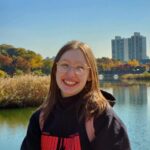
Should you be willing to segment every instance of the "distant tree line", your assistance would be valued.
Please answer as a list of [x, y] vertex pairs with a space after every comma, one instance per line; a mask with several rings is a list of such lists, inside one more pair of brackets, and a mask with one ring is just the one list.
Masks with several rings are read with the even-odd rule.
[[139, 61], [135, 60], [129, 60], [128, 62], [124, 62], [122, 61], [109, 58], [105, 57], [101, 57], [103, 58], [97, 58], [97, 62], [98, 68], [102, 71], [109, 70], [120, 69], [125, 66], [126, 68], [129, 67], [135, 67], [140, 65]]
[[101, 57], [103, 58], [97, 58], [97, 64], [99, 72], [103, 72], [108, 71], [113, 72], [117, 71], [128, 72], [132, 73], [130, 72], [135, 72], [136, 74], [136, 71], [140, 69], [142, 72], [146, 71], [150, 72], [150, 63], [145, 64], [141, 64], [138, 60], [132, 59], [134, 60], [129, 60], [128, 62], [124, 62], [122, 61], [109, 58], [105, 57]]
[[14, 75], [19, 74], [23, 74], [32, 73], [40, 75], [45, 74], [47, 75], [50, 74], [51, 69], [53, 61], [49, 58], [47, 58], [43, 59], [41, 55], [36, 53], [35, 52], [31, 50], [27, 50], [23, 48], [15, 48], [14, 46], [10, 45], [3, 44], [1, 45], [0, 46], [0, 74], [5, 74], [13, 76]]

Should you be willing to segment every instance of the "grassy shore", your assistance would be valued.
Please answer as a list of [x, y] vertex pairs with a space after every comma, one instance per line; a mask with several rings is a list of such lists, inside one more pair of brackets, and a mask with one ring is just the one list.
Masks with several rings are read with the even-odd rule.
[[121, 76], [121, 79], [126, 79], [133, 80], [131, 79], [138, 80], [150, 80], [150, 73], [145, 73], [141, 74], [126, 74]]
[[0, 78], [0, 108], [13, 107], [19, 107], [34, 106], [38, 106], [43, 102], [47, 95], [50, 81], [50, 77], [48, 76], [42, 76], [44, 77], [29, 75], [25, 75], [23, 76], [18, 76], [11, 78]]

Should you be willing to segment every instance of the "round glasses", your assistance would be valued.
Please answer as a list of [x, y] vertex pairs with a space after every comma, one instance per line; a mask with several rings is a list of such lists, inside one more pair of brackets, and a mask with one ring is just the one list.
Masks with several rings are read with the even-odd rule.
[[82, 75], [89, 69], [91, 68], [86, 65], [81, 65], [83, 64], [79, 65], [81, 64], [71, 65], [69, 63], [65, 62], [58, 62], [57, 65], [57, 70], [60, 72], [65, 73], [71, 70], [72, 68], [77, 75]]

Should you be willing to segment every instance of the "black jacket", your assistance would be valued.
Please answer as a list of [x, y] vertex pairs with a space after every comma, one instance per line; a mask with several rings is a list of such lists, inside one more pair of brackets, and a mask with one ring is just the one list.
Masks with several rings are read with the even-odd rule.
[[[122, 122], [115, 113], [112, 108], [107, 108], [99, 117], [94, 119], [94, 126], [96, 138], [91, 142], [89, 140], [86, 132], [85, 125], [85, 121], [78, 122], [76, 115], [76, 110], [75, 105], [77, 102], [77, 95], [72, 97], [63, 99], [55, 108], [48, 118], [46, 122], [42, 131], [40, 129], [39, 122], [39, 118], [40, 110], [35, 112], [31, 117], [30, 120], [26, 136], [23, 141], [21, 146], [21, 150], [131, 150], [130, 145], [126, 129]], [[115, 98], [110, 94], [106, 92], [102, 91], [103, 95], [108, 99], [113, 101], [112, 106], [114, 103]]]

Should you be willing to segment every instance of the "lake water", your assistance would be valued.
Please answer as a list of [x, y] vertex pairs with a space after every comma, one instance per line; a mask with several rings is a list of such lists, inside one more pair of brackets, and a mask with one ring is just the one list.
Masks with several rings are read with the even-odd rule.
[[[140, 82], [139, 83], [135, 82], [122, 83], [118, 82], [106, 82], [102, 82], [101, 85], [102, 89], [103, 89], [111, 93], [115, 96], [117, 100], [114, 108], [117, 113], [123, 121], [125, 124], [128, 130], [129, 137], [131, 142], [132, 150], [150, 150], [150, 83]], [[24, 109], [1, 110], [0, 111], [0, 150], [19, 150], [20, 148], [21, 143], [26, 133], [26, 130], [29, 118], [31, 114], [35, 109], [36, 108], [28, 108]]]

